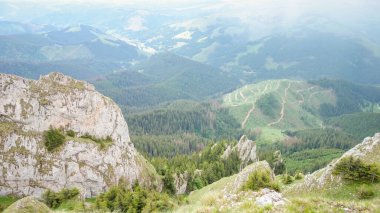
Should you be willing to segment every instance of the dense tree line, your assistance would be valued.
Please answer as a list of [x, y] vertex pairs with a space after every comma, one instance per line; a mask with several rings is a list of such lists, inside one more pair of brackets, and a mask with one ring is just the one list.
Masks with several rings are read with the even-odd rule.
[[196, 152], [200, 151], [206, 146], [212, 142], [211, 140], [201, 137], [197, 136], [196, 134], [186, 133], [171, 135], [132, 135], [131, 139], [139, 152], [143, 153], [148, 156], [174, 157], [176, 155], [190, 154]]
[[111, 187], [108, 191], [101, 194], [96, 198], [96, 206], [99, 210], [103, 211], [120, 212], [145, 212], [168, 211], [174, 207], [173, 199], [166, 194], [143, 188], [136, 182], [132, 187], [132, 189], [128, 189], [124, 184], [120, 184], [116, 186]]
[[280, 107], [280, 103], [273, 93], [268, 93], [259, 98], [256, 103], [257, 106], [263, 114], [272, 118], [276, 117], [277, 116], [281, 106]]
[[361, 85], [352, 83], [342, 80], [335, 80], [321, 79], [323, 80], [310, 81], [310, 83], [318, 85], [325, 88], [333, 89], [336, 95], [337, 99], [336, 105], [328, 104], [321, 104], [320, 109], [320, 115], [326, 117], [338, 116], [340, 115], [362, 111], [362, 108], [372, 103], [380, 103], [380, 88], [373, 86]]
[[183, 174], [187, 173], [188, 177], [188, 185], [187, 192], [201, 188], [222, 178], [239, 172], [241, 162], [238, 156], [237, 152], [233, 152], [226, 158], [221, 158], [228, 145], [232, 145], [236, 142], [226, 141], [221, 141], [212, 145], [210, 144], [201, 151], [190, 155], [177, 155], [171, 158], [161, 157], [155, 157], [151, 158], [151, 162], [155, 167], [158, 173], [164, 177], [166, 190], [169, 192], [173, 192], [171, 181], [173, 181], [172, 176], [178, 174]]
[[287, 131], [285, 133], [292, 138], [285, 139], [282, 145], [281, 149], [283, 153], [289, 154], [300, 151], [308, 149], [329, 148], [335, 148], [345, 150], [347, 150], [351, 148], [355, 145], [360, 142], [356, 140], [350, 135], [342, 131], [336, 129], [328, 128], [323, 129], [311, 129], [296, 131], [295, 132]]
[[259, 145], [258, 150], [259, 158], [262, 160], [266, 160], [271, 164], [272, 168], [278, 160], [274, 154], [278, 149], [283, 155], [282, 157], [286, 167], [276, 173], [279, 174], [287, 170], [288, 172], [293, 173], [298, 171], [307, 172], [312, 172], [325, 166], [329, 162], [357, 144], [361, 142], [361, 140], [356, 140], [349, 134], [340, 130], [331, 128], [326, 128], [324, 129], [313, 129], [294, 131], [286, 131], [284, 132], [288, 137], [281, 141], [271, 144]]
[[360, 113], [348, 114], [328, 119], [326, 122], [326, 124], [336, 128], [339, 128], [353, 136], [357, 140], [363, 140], [365, 137], [372, 136], [377, 132], [380, 132], [380, 113], [362, 112]]
[[209, 103], [205, 103], [183, 109], [179, 108], [165, 108], [139, 113], [135, 113], [127, 116], [127, 121], [129, 125], [131, 133], [134, 135], [143, 135], [147, 134], [152, 135], [166, 135], [184, 133], [195, 133], [203, 137], [210, 138], [237, 138], [241, 133], [240, 126], [236, 119], [229, 114], [227, 109], [214, 107]]

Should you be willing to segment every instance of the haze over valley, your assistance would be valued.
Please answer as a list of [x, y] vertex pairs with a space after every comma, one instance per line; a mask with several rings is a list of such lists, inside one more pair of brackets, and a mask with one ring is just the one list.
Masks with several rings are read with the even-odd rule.
[[380, 16], [380, 2], [373, 0], [328, 1], [294, 0], [268, 0], [146, 1], [62, 0], [53, 2], [41, 0], [21, 1], [0, 1], [0, 212], [274, 212], [376, 212], [380, 207]]

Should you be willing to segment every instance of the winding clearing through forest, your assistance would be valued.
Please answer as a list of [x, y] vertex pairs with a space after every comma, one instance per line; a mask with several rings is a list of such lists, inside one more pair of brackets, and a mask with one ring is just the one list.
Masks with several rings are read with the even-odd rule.
[[[253, 100], [251, 109], [248, 111], [241, 125], [241, 126], [244, 130], [246, 123], [247, 123], [249, 118], [251, 114], [255, 109], [255, 104], [258, 98], [262, 96], [264, 94], [265, 94], [268, 89], [268, 84], [266, 84], [264, 90], [259, 90], [258, 93], [261, 93]], [[280, 83], [277, 83], [277, 87], [279, 84]], [[251, 92], [253, 92], [252, 89]]]
[[287, 101], [287, 97], [288, 89], [290, 88], [291, 84], [289, 81], [288, 86], [288, 87], [287, 87], [284, 92], [284, 97], [282, 99], [282, 107], [280, 113], [280, 118], [276, 121], [268, 124], [268, 126], [271, 126], [277, 124], [282, 121], [285, 115], [285, 105]]

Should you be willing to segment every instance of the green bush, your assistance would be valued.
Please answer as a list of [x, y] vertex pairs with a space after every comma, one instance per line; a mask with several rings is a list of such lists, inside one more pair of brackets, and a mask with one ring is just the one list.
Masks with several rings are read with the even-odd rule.
[[295, 180], [300, 180], [304, 178], [304, 174], [300, 172], [298, 173], [296, 173], [296, 175], [294, 177]]
[[360, 186], [357, 192], [357, 197], [360, 199], [369, 199], [375, 196], [375, 192], [374, 191], [370, 186], [366, 185], [362, 185], [361, 188]]
[[281, 191], [280, 190], [279, 184], [272, 179], [271, 175], [271, 171], [268, 169], [257, 169], [250, 174], [247, 181], [243, 186], [243, 190], [251, 190], [256, 191], [262, 188], [269, 188], [273, 189], [277, 191]]
[[106, 147], [106, 144], [111, 144], [113, 142], [111, 137], [109, 136], [108, 136], [105, 138], [99, 138], [95, 136], [91, 135], [87, 133], [79, 137], [82, 138], [89, 139], [100, 145], [100, 146], [102, 149]]
[[373, 183], [379, 182], [380, 178], [380, 167], [376, 164], [367, 164], [363, 162], [363, 161], [359, 159], [355, 159], [351, 156], [349, 157], [343, 158], [340, 162], [335, 165], [333, 172], [333, 174], [337, 175], [341, 175], [343, 179], [350, 181], [356, 182]]
[[290, 175], [286, 173], [282, 176], [282, 182], [285, 184], [291, 184], [294, 180], [294, 178]]
[[279, 101], [273, 93], [269, 93], [262, 96], [257, 100], [256, 104], [260, 110], [263, 114], [272, 118], [274, 118], [278, 115], [281, 108], [281, 105]]
[[74, 137], [76, 136], [76, 133], [72, 130], [67, 130], [66, 133], [67, 136]]
[[132, 190], [127, 189], [124, 185], [120, 185], [112, 187], [106, 192], [100, 195], [96, 199], [96, 207], [101, 210], [105, 211], [118, 212], [148, 212], [163, 211], [167, 211], [173, 208], [173, 204], [170, 201], [170, 197], [166, 194], [161, 194], [154, 191], [150, 191], [146, 189], [141, 188], [137, 182], [132, 188]]
[[42, 196], [44, 201], [47, 206], [54, 209], [57, 208], [64, 202], [71, 199], [77, 198], [79, 194], [79, 190], [75, 188], [71, 189], [62, 189], [62, 190], [58, 192], [50, 191], [52, 190], [47, 190]]
[[52, 151], [64, 144], [65, 140], [65, 136], [63, 135], [59, 129], [55, 129], [51, 127], [50, 128], [50, 129], [44, 132], [43, 136], [44, 138], [44, 143], [48, 151]]

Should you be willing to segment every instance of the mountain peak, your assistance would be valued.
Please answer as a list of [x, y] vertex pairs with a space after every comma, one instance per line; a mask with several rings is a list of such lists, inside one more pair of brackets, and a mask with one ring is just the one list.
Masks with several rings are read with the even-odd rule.
[[[136, 179], [142, 184], [148, 186], [160, 186], [160, 181], [151, 165], [137, 152], [130, 140], [128, 126], [119, 107], [110, 99], [97, 92], [88, 83], [74, 79], [57, 72], [43, 76], [38, 80], [30, 80], [15, 76], [4, 74], [0, 75], [0, 141], [2, 161], [0, 165], [0, 171], [6, 171], [0, 180], [0, 194], [16, 194], [22, 196], [29, 195], [40, 196], [47, 188], [56, 191], [66, 187], [77, 187], [85, 197], [95, 196], [122, 180], [131, 185]], [[52, 129], [57, 129], [64, 138], [63, 142], [52, 151], [46, 144], [45, 132]], [[73, 133], [69, 137], [68, 131]]]

